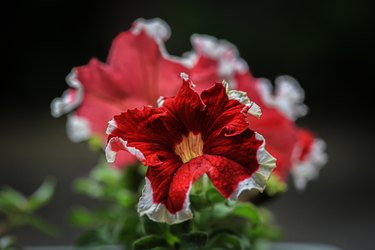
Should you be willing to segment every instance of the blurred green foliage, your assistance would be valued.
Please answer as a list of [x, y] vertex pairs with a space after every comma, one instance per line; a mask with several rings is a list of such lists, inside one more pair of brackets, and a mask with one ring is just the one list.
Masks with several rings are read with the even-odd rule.
[[14, 237], [8, 235], [11, 230], [18, 227], [28, 225], [50, 236], [56, 236], [58, 232], [57, 228], [51, 225], [37, 215], [35, 214], [37, 210], [44, 206], [52, 199], [54, 193], [56, 182], [51, 178], [47, 178], [37, 190], [28, 197], [10, 187], [4, 187], [0, 192], [0, 249], [19, 249], [19, 248]]
[[133, 241], [142, 235], [140, 225], [140, 219], [137, 212], [136, 205], [138, 201], [139, 186], [143, 179], [136, 166], [130, 166], [123, 170], [113, 168], [108, 165], [105, 160], [101, 160], [97, 166], [92, 169], [88, 176], [77, 179], [74, 183], [74, 189], [79, 193], [99, 201], [102, 206], [99, 208], [91, 209], [80, 206], [73, 208], [70, 214], [70, 220], [73, 226], [86, 230], [77, 241], [77, 245], [82, 247], [106, 245], [122, 245], [130, 248]]
[[248, 202], [239, 202], [229, 201], [220, 194], [207, 179], [201, 178], [194, 184], [190, 197], [194, 216], [192, 220], [172, 225], [152, 221], [145, 216], [140, 218], [136, 208], [144, 182], [144, 167], [130, 166], [122, 170], [111, 167], [103, 160], [91, 171], [87, 177], [77, 179], [74, 183], [74, 187], [77, 192], [101, 202], [102, 206], [96, 209], [90, 209], [79, 206], [73, 209], [70, 218], [73, 225], [86, 230], [78, 239], [77, 246], [84, 247], [110, 245], [116, 245], [123, 246], [127, 249], [179, 249], [183, 250], [200, 249], [259, 249], [256, 247], [264, 241], [273, 241], [281, 238], [280, 230], [274, 224], [271, 214], [265, 209], [257, 207]]

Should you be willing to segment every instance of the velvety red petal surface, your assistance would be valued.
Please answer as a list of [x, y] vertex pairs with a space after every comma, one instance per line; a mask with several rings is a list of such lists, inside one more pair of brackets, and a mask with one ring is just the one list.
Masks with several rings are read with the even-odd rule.
[[[167, 157], [169, 153], [173, 152], [174, 145], [181, 141], [181, 134], [175, 133], [173, 131], [168, 131], [163, 122], [162, 119], [167, 117], [166, 111], [160, 108], [156, 108], [144, 107], [144, 110], [133, 109], [116, 116], [114, 118], [117, 128], [112, 131], [108, 138], [108, 140], [114, 137], [118, 137], [126, 141], [128, 146], [133, 147], [141, 151], [146, 159], [142, 163], [149, 166], [161, 164], [162, 161]], [[125, 150], [123, 147], [121, 150]]]
[[[183, 85], [177, 94], [175, 98], [170, 98], [165, 101], [162, 108], [166, 108], [173, 117], [178, 117], [178, 119], [183, 125], [182, 131], [187, 131], [183, 129], [188, 127], [188, 131], [196, 133], [201, 133], [203, 140], [209, 139], [210, 135], [214, 137], [221, 133], [225, 133], [225, 135], [233, 135], [237, 133], [240, 133], [247, 128], [248, 124], [246, 118], [246, 106], [235, 100], [229, 100], [222, 83], [217, 83], [209, 89], [202, 92], [201, 96], [194, 90], [190, 86], [190, 80], [183, 80]], [[173, 128], [179, 125], [177, 124], [173, 124]]]
[[[218, 155], [208, 155], [203, 156], [207, 162], [207, 164], [211, 166], [207, 174], [210, 179], [219, 192], [227, 199], [236, 189], [241, 181], [250, 178], [253, 174], [255, 169], [259, 166], [257, 161], [250, 163], [253, 165], [244, 165], [235, 160], [225, 157]], [[252, 158], [249, 153], [249, 158]]]

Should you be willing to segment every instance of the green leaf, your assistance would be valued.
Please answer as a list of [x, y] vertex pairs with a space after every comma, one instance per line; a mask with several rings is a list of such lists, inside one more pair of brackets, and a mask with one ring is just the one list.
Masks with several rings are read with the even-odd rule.
[[235, 206], [232, 213], [233, 215], [245, 218], [250, 222], [253, 224], [258, 224], [260, 219], [257, 211], [257, 208], [250, 203], [240, 202], [238, 202]]
[[59, 234], [58, 229], [54, 226], [51, 225], [42, 219], [34, 215], [30, 215], [25, 218], [25, 223], [26, 223], [32, 226], [42, 232], [48, 235], [52, 236], [56, 236]]
[[224, 233], [220, 233], [216, 235], [208, 242], [206, 249], [227, 249], [240, 250], [244, 249], [241, 239], [239, 236], [232, 234]]
[[136, 202], [137, 204], [137, 199], [134, 193], [128, 190], [122, 189], [120, 190], [118, 190], [115, 195], [117, 203], [123, 207], [127, 208], [135, 206]]
[[282, 193], [286, 192], [288, 188], [287, 183], [281, 179], [281, 178], [274, 174], [273, 173], [267, 182], [266, 187], [266, 191], [265, 189], [266, 194], [272, 197], [273, 196], [279, 195]]
[[168, 233], [169, 227], [168, 229], [169, 225], [164, 223], [158, 223], [151, 220], [146, 216], [142, 216], [141, 219], [141, 220], [145, 234], [155, 234], [162, 235], [166, 234], [167, 231]]
[[23, 195], [17, 191], [9, 187], [7, 187], [3, 189], [5, 190], [0, 191], [0, 211], [1, 211], [8, 214], [15, 210], [22, 211], [26, 209], [27, 207], [27, 198]]
[[116, 185], [121, 180], [122, 176], [122, 172], [119, 170], [112, 167], [106, 163], [101, 163], [96, 166], [90, 174], [90, 177], [99, 182], [102, 182], [108, 185]]
[[81, 249], [83, 247], [88, 247], [99, 246], [105, 244], [106, 242], [101, 239], [101, 237], [99, 233], [99, 230], [95, 229], [96, 230], [91, 230], [81, 234], [76, 242], [76, 246], [80, 247], [77, 249]]
[[190, 199], [191, 205], [195, 210], [199, 211], [206, 208], [210, 206], [210, 204], [206, 198], [206, 195], [202, 193], [200, 194], [190, 194]]
[[52, 198], [55, 189], [56, 181], [51, 178], [47, 178], [43, 183], [30, 197], [28, 202], [27, 209], [30, 212], [32, 212], [48, 203]]
[[169, 244], [168, 245], [173, 247], [179, 244], [180, 243], [180, 239], [175, 235], [172, 233], [168, 231], [167, 231], [164, 236], [165, 237], [165, 241]]
[[88, 141], [89, 148], [93, 151], [97, 151], [101, 149], [103, 144], [102, 141], [101, 137], [97, 135], [94, 135], [90, 137]]
[[147, 235], [134, 241], [133, 246], [133, 250], [146, 250], [155, 248], [160, 247], [166, 246], [166, 242], [165, 241], [162, 237], [155, 235]]
[[75, 190], [90, 197], [95, 198], [104, 198], [103, 195], [104, 193], [102, 185], [101, 185], [96, 181], [92, 179], [86, 178], [79, 178], [74, 182], [74, 186]]
[[206, 194], [207, 200], [211, 202], [212, 203], [218, 203], [225, 202], [227, 200], [215, 189], [217, 188], [211, 188], [207, 190]]
[[208, 237], [207, 233], [203, 232], [192, 232], [194, 233], [184, 234], [181, 237], [181, 245], [180, 249], [183, 250], [198, 250], [203, 249], [206, 244]]
[[97, 219], [95, 215], [90, 211], [85, 208], [79, 207], [81, 208], [76, 208], [73, 210], [71, 212], [69, 217], [72, 224], [79, 227], [88, 227], [94, 224], [96, 224], [95, 223]]
[[233, 209], [224, 203], [218, 203], [213, 206], [212, 215], [213, 216], [216, 218], [224, 218], [230, 215]]

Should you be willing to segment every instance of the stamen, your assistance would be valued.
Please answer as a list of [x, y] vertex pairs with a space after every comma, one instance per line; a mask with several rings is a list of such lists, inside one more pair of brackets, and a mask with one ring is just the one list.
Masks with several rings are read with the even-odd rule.
[[188, 137], [184, 136], [180, 144], [176, 145], [175, 149], [175, 153], [180, 156], [181, 159], [183, 163], [189, 162], [191, 160], [196, 157], [203, 155], [203, 141], [200, 133], [196, 135], [192, 133], [189, 133]]

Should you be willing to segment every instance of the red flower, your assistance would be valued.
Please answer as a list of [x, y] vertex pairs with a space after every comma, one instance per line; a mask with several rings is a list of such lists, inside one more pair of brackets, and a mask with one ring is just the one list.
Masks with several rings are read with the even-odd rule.
[[[93, 59], [86, 65], [74, 68], [67, 78], [67, 82], [70, 87], [61, 98], [56, 98], [51, 105], [52, 115], [57, 117], [75, 110], [68, 118], [67, 125], [67, 131], [70, 139], [75, 142], [86, 140], [93, 136], [99, 137], [105, 145], [106, 136], [105, 131], [109, 120], [115, 115], [126, 109], [138, 107], [145, 105], [156, 105], [157, 99], [161, 96], [174, 96], [179, 88], [179, 73], [184, 72], [192, 73], [192, 79], [196, 79], [203, 83], [198, 86], [199, 91], [205, 88], [214, 81], [211, 73], [199, 69], [205, 65], [204, 61], [197, 63], [192, 67], [193, 57], [179, 58], [169, 55], [163, 43], [170, 37], [170, 30], [167, 24], [160, 19], [146, 20], [140, 19], [135, 21], [131, 29], [118, 35], [114, 40], [106, 63]], [[116, 165], [120, 166], [132, 162], [136, 159], [125, 152], [116, 160]]]
[[[218, 78], [223, 78], [230, 82], [232, 87], [246, 92], [249, 98], [260, 106], [262, 110], [262, 119], [253, 119], [250, 123], [250, 128], [262, 134], [267, 140], [267, 149], [277, 160], [277, 167], [274, 172], [280, 180], [286, 181], [291, 170], [295, 181], [297, 188], [303, 188], [306, 184], [307, 180], [313, 179], [317, 174], [320, 168], [325, 164], [327, 156], [324, 151], [325, 145], [321, 139], [315, 139], [309, 132], [310, 140], [306, 140], [306, 133], [302, 133], [294, 121], [299, 117], [305, 115], [307, 111], [307, 107], [303, 104], [304, 96], [304, 92], [296, 80], [288, 76], [283, 76], [276, 79], [276, 87], [274, 93], [270, 82], [264, 79], [260, 79], [253, 77], [248, 68], [246, 63], [241, 59], [235, 46], [224, 40], [219, 40], [213, 37], [204, 35], [193, 35], [192, 41], [195, 50], [193, 53], [197, 64], [201, 61], [206, 61], [206, 66], [199, 69], [204, 72], [210, 72]], [[309, 156], [304, 158], [301, 153]], [[200, 81], [194, 81], [199, 85]]]
[[148, 166], [146, 177], [146, 185], [139, 203], [138, 210], [142, 215], [146, 214], [150, 219], [161, 222], [176, 223], [190, 219], [192, 215], [189, 205], [189, 192], [192, 184], [205, 173], [224, 197], [235, 200], [243, 190], [256, 189], [263, 190], [265, 184], [275, 165], [275, 159], [264, 150], [264, 138], [249, 128], [247, 117], [248, 112], [259, 116], [260, 109], [240, 92], [228, 91], [223, 84], [218, 83], [199, 94], [194, 90], [192, 82], [187, 79], [187, 75], [182, 74], [183, 80], [182, 86], [174, 98], [166, 98], [160, 108], [144, 107], [144, 110], [133, 109], [116, 116], [109, 124], [107, 132], [109, 134], [106, 155], [109, 162], [114, 161], [117, 152], [126, 150], [137, 157], [144, 165]]

